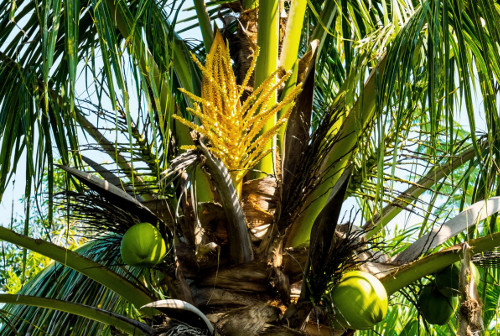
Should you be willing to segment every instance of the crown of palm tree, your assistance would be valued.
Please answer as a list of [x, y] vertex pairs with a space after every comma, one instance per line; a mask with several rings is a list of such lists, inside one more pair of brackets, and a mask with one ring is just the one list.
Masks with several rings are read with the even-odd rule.
[[[275, 103], [273, 93], [291, 76], [291, 71], [287, 72], [280, 80], [276, 82], [277, 70], [249, 95], [247, 99], [242, 103], [241, 98], [254, 70], [258, 53], [257, 49], [242, 84], [238, 88], [231, 64], [230, 54], [220, 33], [217, 33], [204, 66], [193, 56], [194, 61], [200, 68], [203, 73], [201, 98], [185, 90], [179, 89], [195, 102], [194, 107], [186, 109], [200, 120], [201, 126], [195, 124], [181, 117], [174, 115], [176, 119], [208, 138], [212, 145], [211, 150], [226, 166], [230, 172], [234, 183], [239, 184], [244, 176], [257, 162], [270, 153], [272, 149], [266, 149], [265, 145], [279, 130], [287, 121], [293, 106], [293, 101], [301, 90], [301, 83], [279, 103]], [[264, 132], [262, 130], [267, 121], [275, 116], [280, 109], [285, 111], [272, 128]]]

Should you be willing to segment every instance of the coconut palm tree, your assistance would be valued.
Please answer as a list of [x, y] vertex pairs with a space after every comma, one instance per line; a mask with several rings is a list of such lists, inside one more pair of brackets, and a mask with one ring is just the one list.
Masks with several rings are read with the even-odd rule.
[[[0, 196], [18, 169], [26, 170], [26, 197], [47, 201], [46, 225], [54, 223], [54, 203], [64, 207], [64, 215], [77, 221], [91, 242], [73, 251], [29, 235], [31, 203], [27, 202], [24, 234], [0, 227], [0, 239], [49, 257], [56, 261], [26, 283], [16, 295], [2, 294], [1, 334], [72, 334], [252, 335], [353, 335], [356, 324], [345, 320], [335, 293], [347, 273], [355, 269], [375, 275], [390, 299], [389, 312], [367, 326], [381, 334], [470, 333], [494, 326], [499, 277], [495, 248], [500, 245], [498, 160], [497, 89], [500, 72], [500, 6], [488, 0], [315, 1], [293, 0], [194, 1], [193, 16], [185, 18], [186, 28], [178, 29], [179, 14], [189, 6], [177, 1], [73, 0], [13, 1], [0, 3]], [[432, 282], [435, 274], [460, 260], [460, 309], [446, 326], [431, 326], [418, 316], [425, 310], [418, 298]], [[167, 254], [145, 265], [124, 264], [120, 252], [122, 237], [135, 223], [150, 222], [166, 244]], [[66, 191], [60, 192], [53, 185], [57, 174], [65, 174]], [[191, 30], [200, 28], [202, 41], [185, 38]], [[480, 281], [471, 277], [472, 261], [480, 268]], [[412, 222], [404, 223], [404, 214], [413, 213]], [[361, 319], [376, 308], [360, 310]], [[47, 184], [38, 183], [46, 175]]]

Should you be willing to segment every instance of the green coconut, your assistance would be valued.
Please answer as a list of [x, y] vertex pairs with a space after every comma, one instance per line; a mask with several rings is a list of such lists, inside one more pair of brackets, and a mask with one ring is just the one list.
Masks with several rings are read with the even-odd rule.
[[332, 290], [331, 296], [335, 309], [337, 322], [342, 328], [361, 329], [369, 329], [385, 318], [388, 307], [388, 299], [386, 291], [381, 282], [375, 277], [368, 273], [360, 271], [350, 271], [345, 274], [337, 285]]
[[431, 324], [444, 325], [451, 319], [458, 305], [458, 298], [455, 296], [444, 296], [435, 285], [431, 284], [424, 287], [420, 293], [418, 300], [418, 306], [423, 317], [427, 322]]
[[123, 262], [128, 265], [133, 266], [141, 266], [150, 267], [159, 264], [164, 258], [166, 254], [166, 244], [158, 229], [149, 223], [138, 223], [127, 230], [122, 239], [120, 251]]
[[[459, 282], [461, 263], [457, 262], [439, 271], [435, 276], [435, 283], [437, 287], [442, 294], [446, 296], [457, 296], [459, 292]], [[477, 284], [480, 280], [480, 274], [476, 266], [471, 262], [471, 267], [474, 280]]]

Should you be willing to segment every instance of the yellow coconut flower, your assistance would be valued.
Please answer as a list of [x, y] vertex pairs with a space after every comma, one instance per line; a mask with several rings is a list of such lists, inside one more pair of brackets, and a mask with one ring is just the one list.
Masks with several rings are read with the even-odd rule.
[[[203, 76], [202, 81], [201, 98], [185, 90], [179, 89], [195, 102], [194, 107], [186, 109], [199, 119], [201, 125], [197, 125], [178, 116], [174, 115], [177, 120], [195, 130], [209, 139], [211, 152], [221, 160], [230, 172], [235, 185], [239, 185], [245, 175], [257, 162], [270, 153], [270, 149], [265, 149], [266, 144], [279, 130], [286, 122], [292, 109], [293, 101], [301, 90], [301, 83], [286, 97], [279, 103], [269, 104], [274, 92], [290, 77], [290, 71], [277, 82], [275, 78], [278, 71], [274, 73], [249, 95], [247, 99], [242, 103], [241, 98], [253, 72], [258, 54], [257, 50], [242, 84], [238, 87], [231, 63], [230, 55], [222, 36], [218, 31], [204, 66], [193, 56], [194, 61], [200, 67]], [[287, 109], [271, 129], [263, 133], [261, 132], [267, 120], [275, 117], [276, 113], [285, 108]]]

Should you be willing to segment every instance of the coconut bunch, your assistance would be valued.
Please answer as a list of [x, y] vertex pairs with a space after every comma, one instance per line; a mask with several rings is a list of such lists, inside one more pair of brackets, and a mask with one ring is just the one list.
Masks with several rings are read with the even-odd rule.
[[366, 240], [362, 237], [367, 233], [362, 229], [354, 227], [351, 223], [337, 226], [341, 207], [335, 205], [341, 204], [345, 196], [350, 176], [350, 170], [341, 177], [340, 187], [332, 191], [332, 197], [322, 213], [318, 217], [315, 222], [311, 234], [311, 242], [307, 264], [305, 281], [302, 287], [301, 298], [309, 297], [316, 306], [322, 307], [331, 313], [330, 316], [334, 316], [331, 324], [334, 329], [344, 330], [349, 329], [369, 329], [384, 319], [388, 308], [388, 296], [382, 283], [374, 276], [369, 273], [358, 270], [363, 264], [374, 261], [377, 256], [365, 252], [377, 250], [383, 250], [383, 246], [372, 240]]
[[[69, 191], [58, 196], [59, 202], [67, 202], [66, 197], [70, 199], [72, 203], [70, 216], [74, 219], [85, 223], [85, 227], [94, 234], [97, 241], [106, 241], [109, 249], [120, 255], [124, 264], [131, 266], [152, 267], [161, 263], [165, 258], [167, 254], [167, 245], [159, 229], [151, 223], [141, 221], [140, 217], [133, 213], [108, 201], [96, 193], [90, 190], [81, 193]], [[111, 237], [109, 233], [115, 233]]]
[[[424, 286], [421, 290], [418, 298], [417, 305], [423, 318], [430, 324], [444, 325], [449, 321], [454, 314], [458, 306], [460, 270], [460, 263], [458, 262], [449, 266], [434, 274], [433, 279], [430, 283]], [[480, 281], [480, 273], [475, 265], [471, 263], [472, 276], [476, 284]]]
[[96, 239], [110, 240], [109, 232], [114, 233], [116, 238], [111, 240], [115, 243], [109, 245], [110, 249], [119, 252], [124, 263], [130, 266], [153, 267], [164, 261], [167, 254], [167, 246], [171, 245], [170, 227], [165, 223], [151, 210], [119, 188], [105, 183], [92, 175], [67, 167], [61, 167], [82, 182], [81, 191], [77, 192], [69, 191], [58, 196], [59, 202], [68, 202], [72, 205], [69, 213], [71, 217], [84, 223], [90, 231], [94, 233]]
[[369, 273], [361, 271], [351, 271], [345, 273], [340, 282], [337, 283], [329, 294], [334, 307], [333, 312], [333, 325], [335, 329], [345, 330], [346, 329], [355, 329], [359, 330], [370, 329], [385, 318], [388, 308], [388, 295], [382, 283], [374, 276]]
[[[325, 289], [320, 301], [331, 314], [330, 324], [334, 329], [341, 330], [353, 329], [360, 330], [370, 329], [385, 318], [388, 308], [388, 295], [382, 283], [373, 275], [362, 270], [364, 264], [373, 262], [377, 260], [377, 256], [365, 253], [374, 249], [383, 250], [384, 246], [373, 241], [366, 241], [361, 238], [364, 232], [360, 229], [355, 229], [351, 224], [341, 225], [337, 232], [338, 248], [333, 261], [327, 264], [332, 270], [334, 264], [337, 264], [337, 270], [330, 278], [330, 282], [325, 285]], [[342, 229], [347, 230], [341, 235]]]

